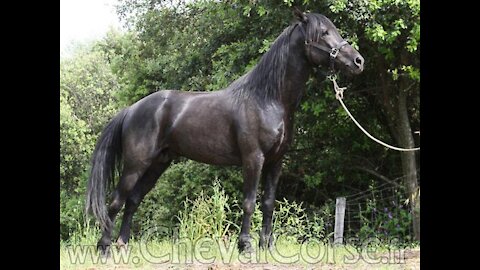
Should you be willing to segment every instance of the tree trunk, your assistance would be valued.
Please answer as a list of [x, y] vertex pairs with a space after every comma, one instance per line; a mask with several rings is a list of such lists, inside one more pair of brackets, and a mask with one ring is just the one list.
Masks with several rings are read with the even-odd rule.
[[[416, 151], [400, 152], [401, 158], [403, 175], [406, 177], [404, 181], [409, 198], [409, 203], [413, 218], [413, 228], [415, 240], [420, 240], [420, 195], [418, 183], [416, 160], [415, 155]], [[398, 127], [397, 125], [399, 142], [400, 146], [406, 148], [414, 148], [415, 146], [409, 119], [407, 108], [407, 87], [401, 83], [401, 88], [398, 97]]]
[[[379, 97], [379, 101], [388, 120], [388, 124], [395, 141], [403, 148], [414, 148], [415, 146], [407, 108], [407, 97], [410, 87], [407, 85], [408, 81], [401, 77], [395, 84], [391, 79], [389, 75], [383, 72], [379, 73], [381, 87], [378, 89]], [[417, 167], [415, 155], [415, 151], [400, 152], [402, 171], [405, 177], [404, 184], [406, 188], [413, 219], [414, 240], [420, 240], [420, 195], [418, 183]], [[386, 65], [383, 59], [379, 59], [378, 66], [379, 70], [387, 70]]]

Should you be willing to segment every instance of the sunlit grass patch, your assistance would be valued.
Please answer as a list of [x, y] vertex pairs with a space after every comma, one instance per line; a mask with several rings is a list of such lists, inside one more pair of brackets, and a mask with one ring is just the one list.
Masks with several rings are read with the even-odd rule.
[[[349, 245], [341, 246], [336, 246], [318, 241], [307, 241], [303, 243], [294, 242], [288, 237], [279, 237], [270, 249], [261, 249], [257, 247], [253, 253], [239, 254], [237, 247], [237, 238], [213, 238], [205, 237], [192, 241], [188, 239], [154, 241], [144, 242], [136, 240], [130, 242], [127, 249], [112, 246], [110, 258], [104, 258], [96, 251], [95, 242], [86, 244], [87, 237], [76, 244], [62, 243], [60, 251], [60, 269], [174, 269], [195, 268], [205, 269], [213, 265], [220, 269], [262, 268], [266, 266], [301, 269], [306, 268], [319, 268], [323, 266], [360, 269], [405, 269], [405, 250], [386, 247], [381, 245], [360, 248]], [[253, 238], [252, 245], [257, 246], [258, 240]]]

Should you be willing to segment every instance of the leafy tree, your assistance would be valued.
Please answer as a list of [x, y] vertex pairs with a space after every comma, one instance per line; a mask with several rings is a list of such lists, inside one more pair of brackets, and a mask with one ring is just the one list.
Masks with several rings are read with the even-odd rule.
[[73, 56], [60, 61], [60, 170], [61, 200], [60, 233], [62, 239], [66, 239], [76, 230], [81, 227], [84, 220], [83, 201], [90, 162], [90, 157], [94, 148], [96, 140], [104, 125], [113, 115], [117, 109], [114, 93], [118, 91], [119, 85], [110, 68], [107, 64], [101, 51], [93, 50], [91, 46], [78, 45]]
[[118, 110], [117, 101], [115, 94], [120, 90], [121, 86], [106, 60], [106, 56], [101, 50], [97, 50], [91, 45], [84, 48], [78, 47], [76, 53], [72, 58], [62, 59], [60, 67], [61, 81], [60, 90], [63, 94], [67, 102], [75, 113], [76, 117], [84, 121], [87, 125], [92, 135], [97, 135], [102, 131], [104, 126]]

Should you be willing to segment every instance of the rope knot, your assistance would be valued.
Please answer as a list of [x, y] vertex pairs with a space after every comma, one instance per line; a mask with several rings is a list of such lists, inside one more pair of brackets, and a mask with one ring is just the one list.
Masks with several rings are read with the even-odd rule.
[[346, 87], [339, 87], [336, 81], [336, 74], [332, 74], [332, 75], [327, 76], [328, 79], [333, 82], [335, 92], [335, 96], [337, 100], [343, 99], [343, 92], [348, 88]]

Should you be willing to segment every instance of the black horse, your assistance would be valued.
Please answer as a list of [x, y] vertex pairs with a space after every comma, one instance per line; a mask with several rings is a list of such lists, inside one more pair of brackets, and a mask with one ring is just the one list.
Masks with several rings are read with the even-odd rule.
[[[105, 253], [111, 244], [111, 235], [115, 218], [125, 202], [125, 209], [117, 243], [124, 246], [129, 239], [132, 217], [144, 197], [154, 186], [158, 179], [176, 157], [182, 156], [207, 164], [243, 166], [243, 219], [238, 245], [240, 251], [251, 250], [250, 236], [251, 216], [254, 211], [258, 184], [262, 178], [264, 190], [262, 201], [263, 220], [259, 246], [264, 247], [271, 244], [271, 230], [276, 188], [281, 170], [282, 159], [292, 141], [294, 114], [302, 98], [307, 80], [314, 66], [322, 66], [328, 69], [339, 69], [351, 74], [359, 74], [363, 69], [364, 58], [342, 38], [333, 23], [323, 15], [294, 10], [294, 14], [298, 21], [286, 28], [275, 41], [254, 68], [222, 90], [211, 92], [188, 92], [165, 90], [153, 93], [120, 112], [108, 123], [98, 141], [93, 155], [91, 172], [88, 184], [86, 204], [87, 211], [92, 212], [104, 230], [97, 247]], [[105, 196], [107, 186], [112, 185], [116, 169], [120, 174], [120, 179], [112, 195], [112, 201], [107, 211]]]

